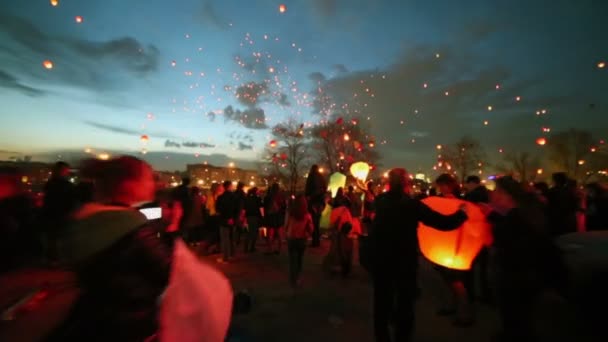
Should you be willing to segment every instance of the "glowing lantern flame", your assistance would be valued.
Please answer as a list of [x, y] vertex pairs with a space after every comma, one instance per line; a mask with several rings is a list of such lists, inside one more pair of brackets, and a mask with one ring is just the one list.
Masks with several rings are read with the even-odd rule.
[[585, 163], [585, 161], [583, 160], [579, 160], [578, 163], [578, 165], [584, 165]]
[[59, 5], [59, 0], [50, 0], [50, 2], [51, 6], [56, 7]]
[[359, 180], [364, 181], [366, 180], [369, 173], [370, 168], [369, 164], [368, 164], [364, 162], [359, 162], [352, 164], [350, 168], [350, 171], [353, 176], [354, 177]]
[[146, 135], [142, 135], [140, 139], [142, 143], [147, 143], [149, 139], [150, 138]]
[[537, 169], [537, 174], [539, 175], [543, 174], [543, 169]]
[[597, 65], [597, 67], [601, 69], [605, 68], [606, 64], [606, 63], [602, 61], [603, 62], [599, 62]]
[[46, 61], [43, 61], [43, 66], [47, 69], [53, 69], [54, 66], [52, 61], [48, 60], [44, 60]]
[[82, 23], [83, 21], [83, 17], [81, 16], [76, 16], [75, 18], [75, 22], [78, 23]]
[[345, 132], [343, 139], [345, 140], [343, 141], [348, 141], [350, 140], [350, 136], [346, 133]]
[[491, 236], [485, 216], [477, 206], [469, 204], [461, 200], [436, 197], [430, 197], [422, 201], [434, 210], [445, 215], [455, 213], [461, 204], [467, 205], [467, 214], [468, 218], [462, 226], [455, 230], [446, 232], [440, 231], [422, 224], [419, 225], [418, 234], [420, 249], [424, 256], [432, 262], [451, 269], [462, 270], [469, 270], [473, 261], [483, 246], [491, 244]]
[[536, 141], [537, 144], [541, 146], [542, 146], [546, 145], [546, 141], [547, 142], [545, 138], [538, 138]]
[[279, 12], [281, 13], [285, 13], [287, 9], [286, 5], [282, 4], [280, 4], [279, 7]]
[[270, 147], [274, 148], [275, 146], [276, 148], [277, 144], [276, 140], [271, 140], [270, 143]]

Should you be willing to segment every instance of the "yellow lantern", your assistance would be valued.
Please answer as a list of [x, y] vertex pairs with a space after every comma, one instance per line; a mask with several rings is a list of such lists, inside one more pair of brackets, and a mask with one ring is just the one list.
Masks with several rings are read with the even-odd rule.
[[368, 163], [363, 162], [358, 162], [351, 165], [350, 170], [351, 174], [358, 180], [364, 181], [366, 180], [369, 173], [370, 168]]
[[419, 224], [418, 233], [419, 244], [422, 254], [433, 263], [452, 269], [461, 270], [469, 270], [475, 258], [484, 245], [489, 245], [492, 238], [490, 232], [490, 228], [482, 211], [475, 205], [461, 200], [438, 197], [430, 197], [423, 200], [426, 205], [438, 212], [445, 215], [454, 213], [458, 210], [461, 204], [465, 204], [468, 218], [463, 225], [455, 230], [444, 232], [425, 225], [421, 223]]
[[332, 198], [335, 197], [339, 188], [344, 188], [345, 186], [347, 177], [344, 174], [337, 172], [330, 176], [328, 188], [332, 195]]

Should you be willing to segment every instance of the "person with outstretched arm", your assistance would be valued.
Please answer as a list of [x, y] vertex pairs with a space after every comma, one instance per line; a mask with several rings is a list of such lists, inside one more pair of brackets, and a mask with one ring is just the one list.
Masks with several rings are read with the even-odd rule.
[[[397, 168], [389, 171], [389, 190], [377, 197], [374, 204], [376, 212], [370, 236], [372, 248], [372, 274], [374, 290], [374, 323], [375, 337], [377, 342], [400, 341], [411, 341], [414, 328], [414, 307], [417, 290], [418, 249], [417, 228], [420, 221], [428, 226], [447, 231], [455, 229], [462, 225], [467, 218], [463, 205], [456, 213], [449, 215], [443, 215], [436, 212], [423, 203], [409, 196], [410, 183], [406, 169]], [[394, 340], [390, 337], [389, 326], [392, 316], [394, 324]]]

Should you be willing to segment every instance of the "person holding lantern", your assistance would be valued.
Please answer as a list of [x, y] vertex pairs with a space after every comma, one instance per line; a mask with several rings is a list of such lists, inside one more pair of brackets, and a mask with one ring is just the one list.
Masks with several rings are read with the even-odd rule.
[[389, 323], [392, 317], [394, 321], [395, 335], [394, 341], [410, 341], [414, 330], [415, 300], [417, 293], [418, 245], [417, 229], [419, 222], [441, 230], [450, 230], [458, 228], [467, 218], [463, 205], [457, 212], [450, 215], [443, 215], [434, 211], [425, 204], [408, 196], [410, 184], [408, 175], [405, 169], [398, 168], [390, 171], [388, 175], [389, 183], [389, 190], [376, 198], [374, 205], [376, 212], [370, 236], [372, 248], [372, 274], [374, 289], [374, 326], [376, 341], [383, 342], [392, 340], [389, 331]]

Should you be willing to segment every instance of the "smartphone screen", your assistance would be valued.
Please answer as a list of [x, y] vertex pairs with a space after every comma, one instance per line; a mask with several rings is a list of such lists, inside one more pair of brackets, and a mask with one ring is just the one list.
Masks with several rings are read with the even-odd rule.
[[148, 220], [154, 220], [162, 218], [162, 208], [160, 207], [153, 207], [149, 208], [145, 208], [138, 210], [145, 215]]

